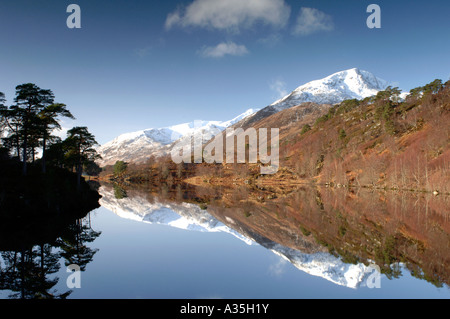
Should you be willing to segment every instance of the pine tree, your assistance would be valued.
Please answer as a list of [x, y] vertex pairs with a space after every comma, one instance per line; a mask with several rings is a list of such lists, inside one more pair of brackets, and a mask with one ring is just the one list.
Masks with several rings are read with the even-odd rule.
[[20, 118], [20, 130], [15, 133], [22, 138], [22, 147], [23, 153], [22, 157], [23, 165], [23, 175], [27, 175], [27, 167], [29, 146], [29, 142], [33, 141], [38, 131], [36, 128], [39, 122], [38, 114], [44, 110], [48, 106], [54, 103], [54, 96], [51, 90], [44, 90], [31, 83], [23, 84], [16, 87], [16, 96], [14, 100], [15, 104], [10, 107], [10, 115]]
[[49, 105], [42, 110], [38, 115], [40, 122], [41, 126], [42, 138], [42, 170], [44, 174], [46, 171], [46, 162], [47, 142], [50, 137], [51, 132], [56, 129], [61, 129], [61, 125], [58, 121], [58, 117], [62, 116], [67, 118], [74, 119], [74, 117], [69, 110], [68, 111], [65, 104], [58, 103]]
[[100, 158], [96, 151], [93, 147], [98, 144], [94, 136], [88, 131], [87, 127], [75, 127], [68, 131], [68, 137], [64, 142], [67, 148], [66, 159], [70, 163], [75, 167], [77, 174], [77, 183], [79, 187], [83, 168], [83, 165]]

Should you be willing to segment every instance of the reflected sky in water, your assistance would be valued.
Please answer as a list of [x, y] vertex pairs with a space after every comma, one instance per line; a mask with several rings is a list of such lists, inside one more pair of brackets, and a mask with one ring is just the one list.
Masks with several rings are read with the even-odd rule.
[[[312, 275], [299, 269], [276, 251], [267, 248], [273, 248], [276, 243], [266, 240], [263, 245], [253, 242], [238, 232], [221, 223], [203, 209], [185, 204], [166, 204], [163, 211], [157, 202], [149, 203], [143, 201], [134, 206], [135, 212], [126, 203], [136, 203], [142, 199], [127, 198], [120, 201], [106, 195], [102, 200], [105, 206], [90, 213], [89, 219], [92, 229], [102, 234], [86, 246], [98, 250], [93, 259], [81, 274], [81, 289], [74, 289], [69, 298], [76, 299], [117, 299], [149, 299], [153, 298], [170, 299], [222, 298], [230, 299], [251, 298], [273, 299], [336, 298], [450, 298], [450, 291], [447, 287], [437, 288], [428, 282], [412, 277], [408, 270], [404, 270], [399, 278], [389, 279], [382, 275], [380, 289], [369, 289], [363, 279], [356, 289], [337, 284], [328, 278]], [[186, 223], [174, 222], [181, 216], [180, 207], [193, 218], [199, 213], [205, 227], [188, 227]], [[61, 262], [61, 269], [56, 275], [60, 280], [55, 288], [59, 291], [67, 291], [66, 280], [70, 274], [66, 272], [66, 266]], [[162, 215], [167, 215], [172, 223], [167, 224]], [[8, 298], [7, 292], [0, 292], [0, 298]], [[158, 218], [154, 221], [149, 217], [153, 212]], [[217, 232], [208, 226], [214, 226]]]
[[371, 289], [364, 287], [353, 289], [337, 285], [323, 278], [312, 276], [299, 270], [283, 258], [259, 245], [249, 245], [227, 233], [205, 233], [179, 229], [165, 225], [147, 224], [121, 218], [104, 208], [100, 208], [92, 216], [93, 228], [102, 230], [102, 235], [92, 245], [100, 249], [94, 260], [82, 275], [82, 288], [74, 291], [69, 298], [174, 298], [178, 299], [191, 298], [283, 298], [291, 299], [306, 298], [450, 298], [448, 287], [439, 289], [425, 281], [412, 278], [406, 270], [399, 279], [389, 280], [382, 275], [381, 289]]

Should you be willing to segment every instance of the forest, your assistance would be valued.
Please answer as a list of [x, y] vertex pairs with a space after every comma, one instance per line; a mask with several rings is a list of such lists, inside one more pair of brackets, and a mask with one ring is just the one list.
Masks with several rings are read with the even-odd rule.
[[[75, 215], [82, 215], [99, 206], [100, 196], [97, 191], [98, 186], [87, 182], [83, 176], [83, 171], [95, 175], [101, 171], [95, 161], [98, 156], [94, 148], [97, 143], [87, 127], [75, 127], [69, 130], [64, 140], [54, 135], [61, 126], [61, 118], [75, 118], [65, 104], [55, 102], [55, 96], [51, 90], [43, 89], [32, 83], [16, 86], [16, 94], [13, 105], [7, 106], [5, 94], [0, 93], [0, 134], [1, 138], [0, 151], [0, 218], [5, 231], [9, 234], [8, 238], [15, 238], [24, 232], [38, 236], [42, 232], [46, 234], [44, 220], [52, 220], [53, 224], [60, 220]], [[7, 243], [14, 244], [15, 240], [10, 239]]]
[[83, 170], [96, 174], [100, 171], [94, 162], [99, 156], [93, 147], [97, 144], [94, 136], [90, 133], [87, 127], [75, 127], [67, 131], [67, 138], [63, 140], [53, 134], [61, 128], [61, 119], [66, 118], [75, 119], [65, 104], [55, 102], [55, 96], [51, 90], [43, 89], [32, 83], [27, 83], [16, 86], [16, 92], [13, 105], [5, 106], [6, 98], [4, 93], [0, 92], [0, 134], [1, 138], [0, 151], [0, 159], [22, 162], [22, 175], [27, 176], [29, 165], [40, 165], [42, 173], [46, 173], [48, 166], [65, 168], [72, 171], [76, 171], [79, 181]]

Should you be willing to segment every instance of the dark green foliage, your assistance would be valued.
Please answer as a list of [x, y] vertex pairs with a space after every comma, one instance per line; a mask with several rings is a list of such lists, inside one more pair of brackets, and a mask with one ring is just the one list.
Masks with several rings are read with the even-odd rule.
[[399, 96], [401, 92], [398, 88], [389, 87], [384, 91], [380, 91], [377, 95], [375, 99], [375, 120], [383, 122], [386, 133], [393, 135], [396, 133], [395, 124], [395, 120], [396, 108], [399, 102]]
[[44, 108], [38, 115], [39, 120], [40, 122], [42, 142], [42, 167], [44, 174], [46, 170], [46, 163], [47, 141], [50, 139], [52, 139], [51, 132], [57, 129], [62, 129], [58, 121], [58, 117], [64, 117], [74, 119], [74, 117], [68, 109], [67, 111], [66, 104], [57, 103], [56, 104], [52, 104]]
[[355, 255], [352, 253], [345, 250], [338, 249], [340, 250], [337, 250], [338, 255], [339, 255], [344, 263], [350, 264], [354, 264], [354, 265], [358, 264], [359, 260], [359, 258]]
[[396, 246], [397, 248], [396, 240], [395, 236], [388, 236], [390, 237], [386, 237], [385, 241], [382, 247], [376, 252], [377, 258], [380, 262], [386, 265], [389, 265], [393, 263], [397, 260], [397, 255]]
[[23, 174], [27, 175], [27, 166], [30, 159], [34, 162], [37, 148], [42, 148], [42, 170], [45, 174], [46, 168], [47, 147], [54, 138], [51, 134], [55, 129], [61, 129], [59, 118], [64, 117], [74, 119], [70, 111], [67, 109], [65, 104], [59, 103], [54, 103], [54, 96], [52, 91], [42, 89], [31, 83], [26, 83], [16, 87], [16, 96], [14, 100], [15, 104], [8, 107], [4, 105], [5, 97], [3, 93], [0, 93], [0, 133], [4, 128], [8, 128], [8, 137], [1, 140], [4, 147], [8, 148], [9, 153], [15, 152], [16, 157], [22, 160], [23, 166]]
[[43, 127], [39, 114], [46, 108], [54, 103], [54, 96], [52, 90], [45, 90], [40, 88], [34, 84], [30, 83], [26, 83], [16, 87], [16, 96], [14, 100], [15, 104], [11, 106], [5, 115], [6, 120], [11, 119], [15, 120], [17, 125], [16, 127], [17, 131], [13, 132], [23, 141], [21, 145], [23, 150], [22, 154], [23, 170], [23, 175], [27, 174], [28, 151], [29, 147], [36, 148], [36, 139], [40, 138], [39, 133], [43, 131]]
[[329, 113], [318, 118], [317, 119], [315, 122], [315, 124], [316, 126], [327, 121], [332, 118], [333, 114], [329, 112]]
[[346, 100], [339, 104], [334, 106], [329, 109], [328, 113], [318, 118], [315, 123], [316, 126], [327, 121], [331, 119], [337, 114], [342, 114], [350, 111], [360, 106], [362, 102], [356, 99], [352, 99], [350, 100]]
[[443, 85], [442, 80], [438, 79], [437, 79], [432, 82], [428, 84], [423, 87], [423, 92], [425, 95], [430, 94], [437, 94], [443, 87]]
[[353, 100], [346, 100], [341, 103], [338, 108], [336, 113], [338, 113], [339, 114], [348, 112], [356, 108], [360, 105], [361, 102], [360, 101], [356, 99], [351, 99]]
[[93, 147], [98, 144], [96, 141], [94, 136], [88, 131], [87, 127], [75, 127], [68, 131], [68, 136], [64, 143], [64, 147], [66, 151], [65, 156], [65, 161], [70, 165], [76, 168], [76, 170], [78, 177], [78, 185], [80, 180], [82, 172], [83, 166], [100, 158], [96, 151]]
[[438, 79], [437, 79], [426, 85], [424, 86], [415, 88], [411, 90], [410, 91], [410, 96], [415, 98], [419, 98], [419, 97], [431, 94], [436, 94], [440, 92], [444, 87], [448, 87], [450, 83], [449, 84], [450, 80], [444, 84], [443, 84], [442, 80]]
[[347, 231], [347, 230], [344, 226], [340, 226], [338, 232], [339, 236], [344, 237]]
[[375, 104], [377, 102], [383, 101], [381, 102], [391, 101], [398, 102], [398, 99], [401, 93], [401, 90], [397, 87], [392, 88], [394, 87], [389, 86], [383, 91], [378, 92], [374, 100]]
[[311, 232], [307, 230], [307, 229], [302, 226], [300, 226], [300, 229], [303, 235], [307, 237], [311, 235]]
[[114, 184], [114, 194], [116, 199], [123, 199], [128, 197], [128, 196], [125, 190], [117, 184]]
[[420, 97], [420, 96], [423, 92], [423, 87], [416, 87], [418, 88], [411, 89], [410, 92], [410, 96], [414, 98], [416, 98]]
[[113, 169], [114, 175], [117, 176], [125, 172], [128, 166], [128, 164], [126, 162], [122, 161], [116, 161], [116, 162]]
[[244, 210], [244, 216], [247, 218], [251, 217], [252, 215], [250, 211], [246, 210]]
[[339, 137], [342, 141], [343, 140], [347, 137], [347, 135], [344, 129], [341, 129], [338, 131]]
[[101, 173], [102, 169], [101, 168], [98, 164], [93, 161], [90, 161], [84, 164], [84, 169], [85, 173], [89, 176], [97, 176]]
[[385, 126], [385, 131], [390, 135], [395, 135], [397, 133], [395, 125], [395, 122], [391, 119], [387, 120], [386, 119]]
[[311, 130], [311, 126], [307, 124], [305, 125], [304, 125], [301, 131], [301, 135], [305, 134], [306, 133]]

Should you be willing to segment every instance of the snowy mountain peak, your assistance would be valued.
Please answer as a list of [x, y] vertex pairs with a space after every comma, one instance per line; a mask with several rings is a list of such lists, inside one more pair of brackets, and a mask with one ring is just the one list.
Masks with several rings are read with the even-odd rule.
[[111, 141], [99, 147], [97, 150], [103, 159], [98, 161], [100, 166], [112, 165], [119, 160], [137, 163], [144, 163], [151, 155], [160, 156], [168, 154], [172, 144], [182, 138], [191, 136], [197, 132], [201, 132], [207, 136], [214, 136], [228, 127], [253, 114], [258, 110], [250, 109], [231, 120], [227, 121], [197, 121], [161, 128], [154, 128], [123, 134]]
[[384, 90], [389, 84], [385, 81], [377, 77], [371, 73], [357, 68], [347, 70], [338, 72], [319, 80], [312, 81], [297, 88], [293, 92], [270, 105], [279, 111], [294, 106], [307, 102], [312, 102], [320, 104], [336, 104], [348, 99], [363, 99], [377, 94], [377, 92]]
[[353, 68], [333, 74], [325, 78], [307, 83], [297, 88], [293, 92], [259, 112], [259, 110], [250, 109], [229, 121], [198, 121], [161, 128], [155, 128], [124, 134], [97, 149], [103, 159], [98, 162], [100, 166], [112, 165], [119, 160], [137, 163], [144, 163], [152, 156], [160, 157], [169, 154], [171, 147], [175, 142], [201, 132], [205, 136], [212, 137], [229, 127], [243, 120], [251, 123], [260, 118], [258, 115], [267, 116], [288, 108], [307, 102], [313, 102], [319, 104], [336, 104], [348, 99], [362, 99], [375, 95], [388, 86], [387, 82], [378, 78], [371, 73], [357, 68]]

